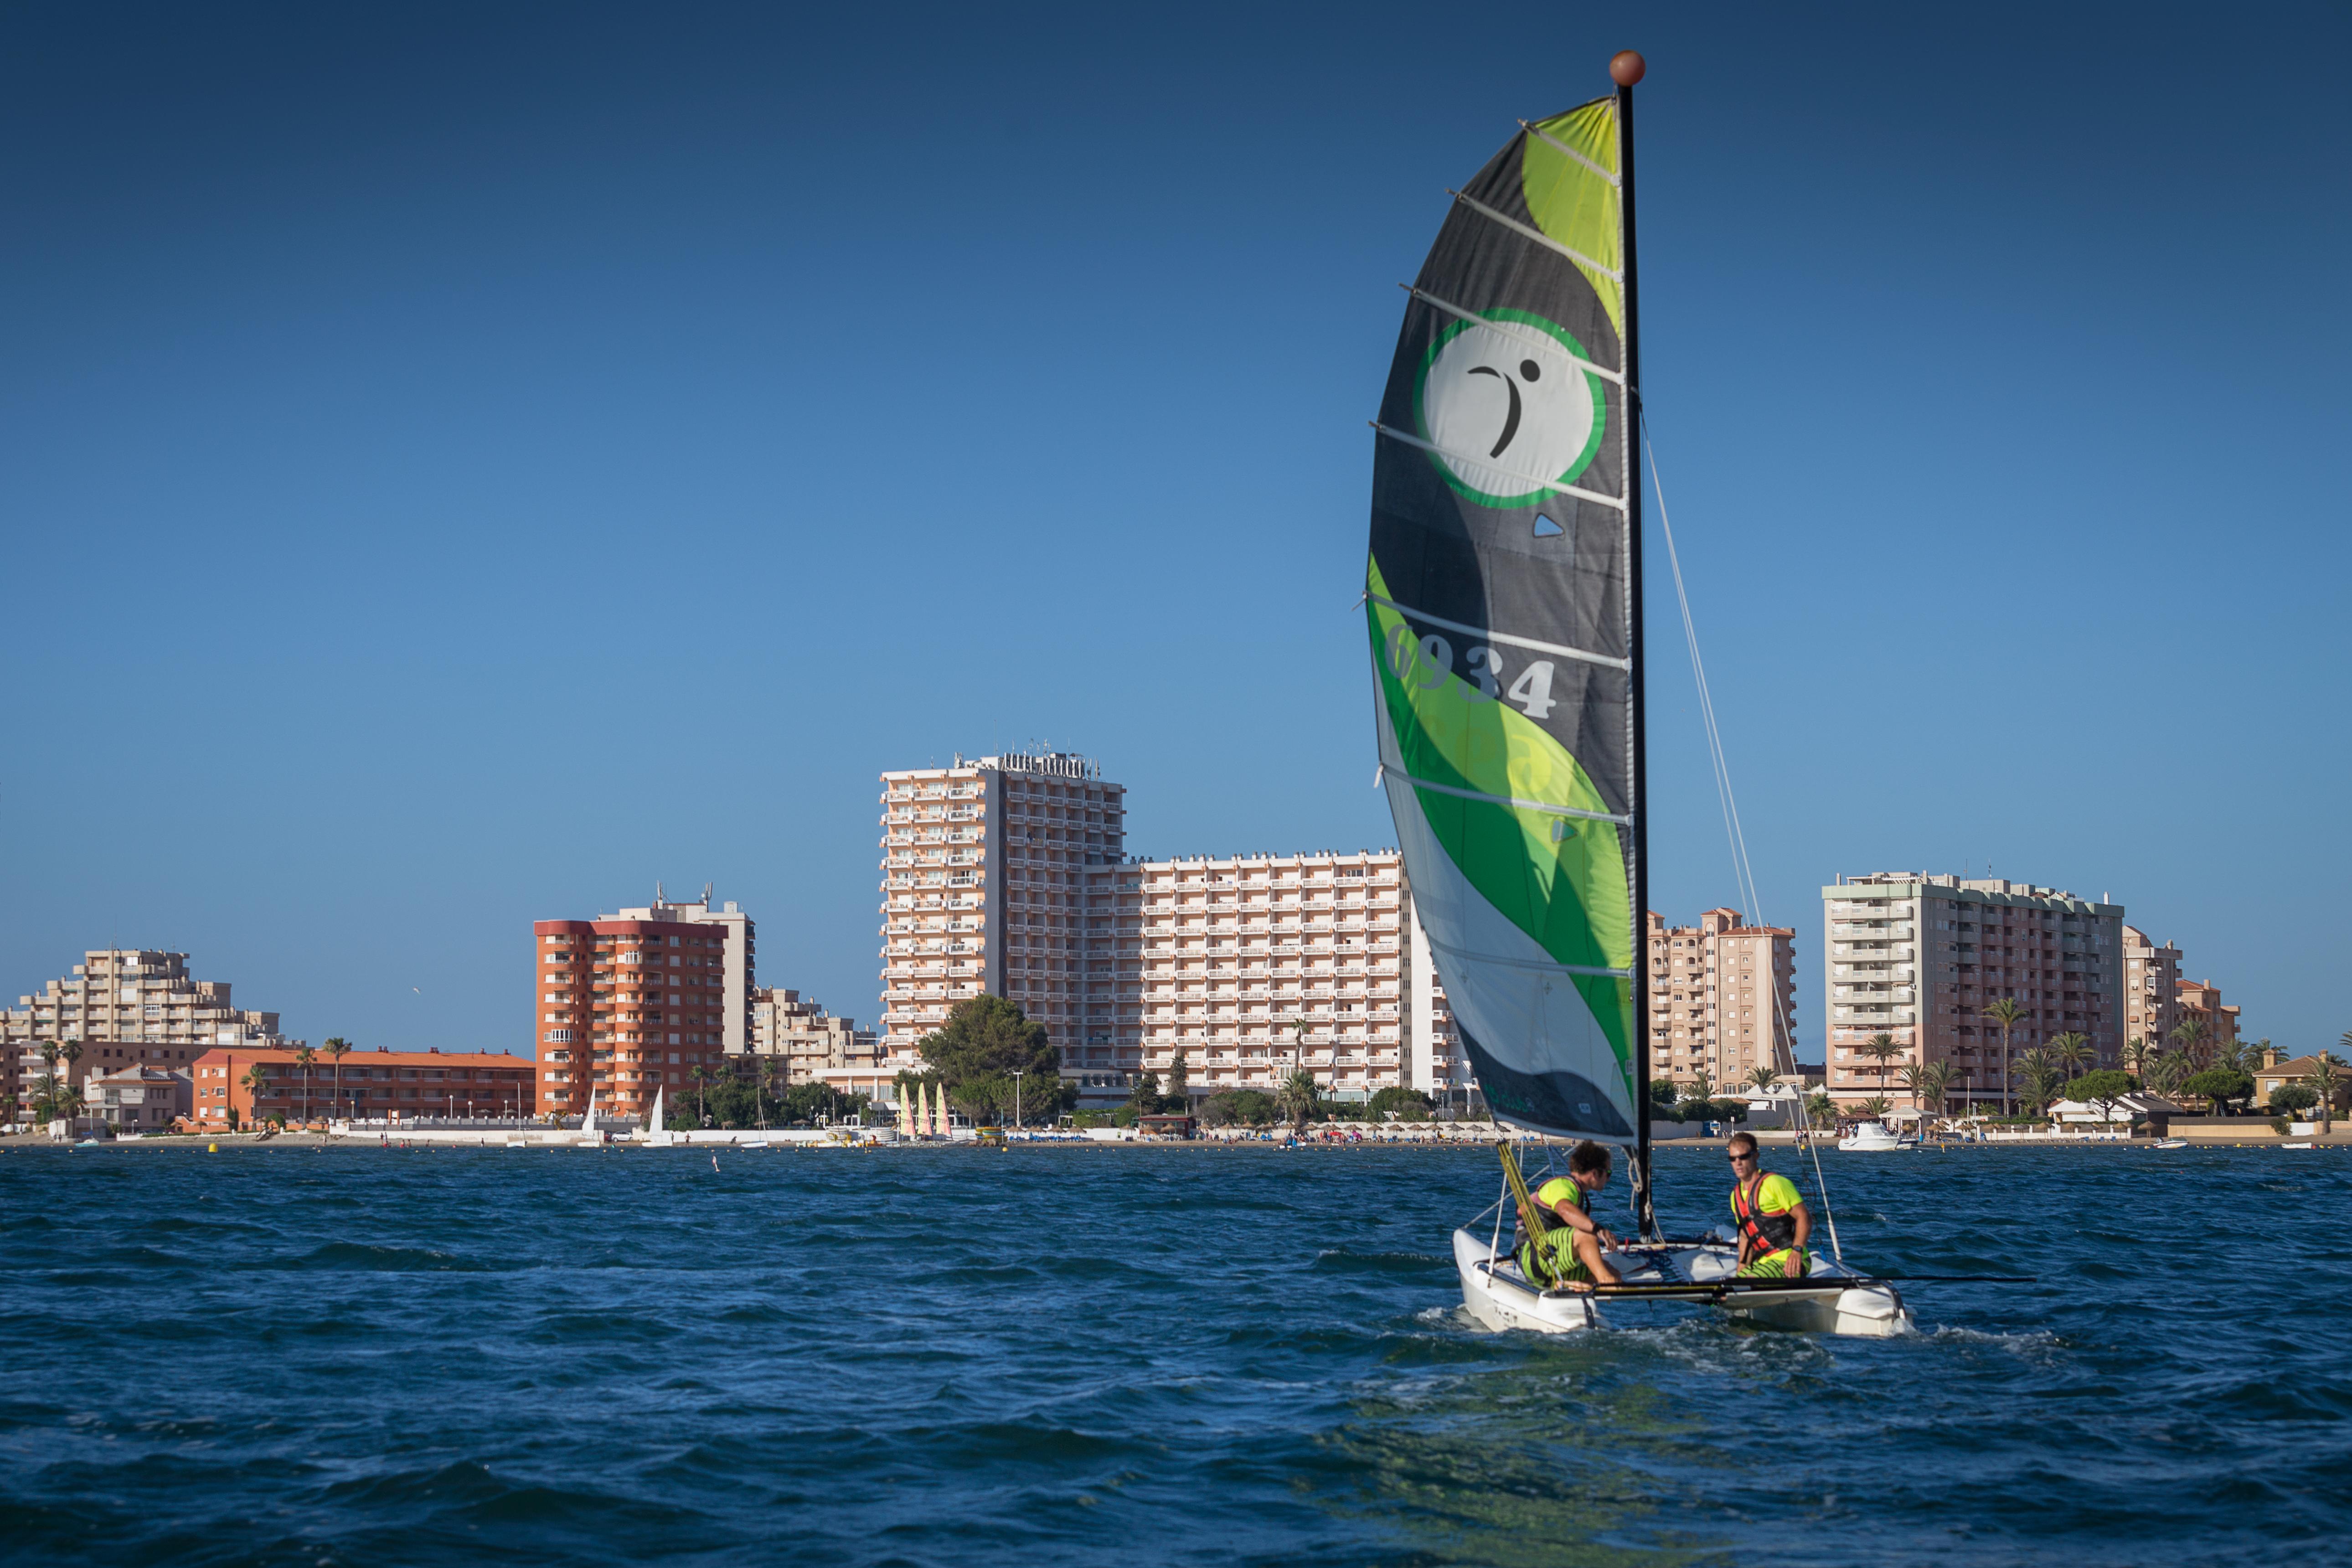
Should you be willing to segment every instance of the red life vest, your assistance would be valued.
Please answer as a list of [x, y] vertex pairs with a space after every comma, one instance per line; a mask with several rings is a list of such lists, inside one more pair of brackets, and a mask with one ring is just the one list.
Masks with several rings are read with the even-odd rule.
[[1792, 1211], [1772, 1215], [1762, 1213], [1756, 1207], [1756, 1194], [1769, 1173], [1759, 1172], [1750, 1182], [1736, 1184], [1731, 1195], [1731, 1207], [1742, 1231], [1759, 1256], [1785, 1250], [1795, 1244], [1795, 1223]]

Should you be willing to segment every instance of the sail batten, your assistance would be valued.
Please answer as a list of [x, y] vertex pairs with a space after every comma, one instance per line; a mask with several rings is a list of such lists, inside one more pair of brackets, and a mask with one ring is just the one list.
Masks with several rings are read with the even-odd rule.
[[1638, 558], [1628, 429], [1633, 384], [1627, 169], [1613, 97], [1528, 124], [1459, 192], [1409, 296], [1377, 427], [1365, 601], [1381, 773], [1420, 916], [1474, 1071], [1497, 1116], [1546, 1132], [1640, 1143], [1647, 1127], [1636, 960], [1640, 903], [1639, 630], [1631, 595]]

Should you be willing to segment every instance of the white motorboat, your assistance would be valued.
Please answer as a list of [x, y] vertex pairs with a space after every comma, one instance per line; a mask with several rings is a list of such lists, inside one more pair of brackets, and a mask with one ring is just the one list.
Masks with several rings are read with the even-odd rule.
[[1857, 1124], [1852, 1132], [1839, 1139], [1837, 1147], [1845, 1152], [1893, 1152], [1906, 1146], [1903, 1140], [1882, 1122], [1874, 1120]]
[[2155, 1141], [2151, 1146], [2156, 1149], [2166, 1150], [2182, 1149], [2189, 1146], [2189, 1140], [2179, 1138], [2168, 1137]]

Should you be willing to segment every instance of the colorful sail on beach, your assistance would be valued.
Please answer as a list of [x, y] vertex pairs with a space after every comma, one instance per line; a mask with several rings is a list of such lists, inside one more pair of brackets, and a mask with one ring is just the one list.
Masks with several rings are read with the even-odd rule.
[[1377, 425], [1366, 601], [1381, 763], [1416, 904], [1481, 1090], [1496, 1115], [1535, 1130], [1633, 1143], [1639, 1136], [1642, 1089], [1633, 983], [1637, 847], [1628, 437], [1625, 394], [1626, 286], [1617, 103], [1605, 98], [1526, 127], [1459, 194], [1412, 290]]

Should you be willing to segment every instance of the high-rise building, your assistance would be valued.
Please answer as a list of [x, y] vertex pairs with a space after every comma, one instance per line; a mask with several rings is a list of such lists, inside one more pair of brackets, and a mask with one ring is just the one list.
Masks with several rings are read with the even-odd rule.
[[882, 1047], [887, 1059], [913, 1062], [915, 1042], [941, 1026], [954, 1003], [984, 993], [1005, 996], [1046, 1026], [1069, 1068], [1085, 1060], [1108, 1070], [1135, 1065], [1115, 1059], [1120, 1013], [1115, 989], [1111, 871], [1125, 859], [1125, 790], [1083, 756], [1050, 752], [957, 759], [951, 767], [888, 772], [881, 775]]
[[883, 1053], [876, 1032], [857, 1030], [852, 1018], [833, 1016], [814, 1001], [792, 989], [775, 988], [755, 994], [753, 1056], [783, 1058], [784, 1084], [798, 1084], [820, 1080], [848, 1082], [853, 1078], [868, 1079], [882, 1068]]
[[751, 1041], [756, 932], [752, 921], [731, 902], [713, 909], [707, 891], [699, 903], [671, 903], [658, 895], [653, 904], [584, 921], [545, 921], [534, 924], [534, 993], [541, 1104], [558, 1114], [584, 1114], [593, 1087], [602, 1109], [619, 1116], [648, 1114], [656, 1089], [666, 1084], [684, 1089], [696, 1068], [712, 1073], [748, 1055]]
[[1703, 1073], [1718, 1090], [1748, 1081], [1751, 1070], [1767, 1068], [1792, 1079], [1796, 1076], [1793, 928], [1747, 926], [1738, 910], [1720, 908], [1705, 911], [1695, 927], [1669, 928], [1654, 910], [1648, 914], [1651, 1070], [1653, 1081], [1692, 1083]]
[[[1119, 868], [1115, 934], [1121, 964], [1121, 993], [1140, 989], [1141, 1009], [1136, 1047], [1119, 1036], [1113, 1055], [1139, 1055], [1141, 1067], [1165, 1079], [1181, 1052], [1191, 1090], [1272, 1087], [1294, 1070], [1310, 1070], [1326, 1091], [1344, 1099], [1360, 1099], [1387, 1087], [1412, 1087], [1441, 1097], [1468, 1079], [1456, 1032], [1417, 921], [1397, 850], [1145, 860]], [[1125, 1073], [1100, 1074], [1092, 1058], [1077, 1066], [1087, 1087], [1118, 1089]]]
[[89, 950], [67, 977], [50, 981], [39, 994], [20, 996], [18, 1008], [0, 1014], [0, 1060], [5, 1060], [8, 1081], [0, 1086], [29, 1096], [32, 1084], [49, 1069], [39, 1050], [42, 1044], [77, 1044], [82, 1048], [70, 1064], [60, 1059], [57, 1075], [61, 1081], [79, 1082], [90, 1075], [142, 1064], [181, 1069], [214, 1046], [297, 1046], [280, 1037], [278, 1013], [236, 1008], [228, 982], [194, 980], [187, 971], [187, 953], [152, 950]]
[[[1828, 1091], [1848, 1103], [1881, 1095], [1903, 1103], [1902, 1067], [1948, 1061], [1958, 1074], [1948, 1099], [1966, 1104], [2000, 1100], [2003, 1093], [2002, 1030], [1982, 1009], [2002, 998], [2015, 1002], [2021, 1014], [2009, 1032], [2009, 1085], [2017, 1084], [2013, 1058], [2063, 1032], [2080, 1032], [2102, 1066], [2118, 1061], [2123, 1042], [2124, 941], [2122, 906], [2082, 900], [2063, 890], [2000, 879], [1968, 880], [1923, 873], [1878, 873], [1823, 887]], [[1884, 1033], [1899, 1053], [1882, 1061], [1862, 1049]]]
[[2156, 1049], [2168, 1048], [2170, 1032], [2179, 1021], [2179, 992], [2182, 952], [2169, 942], [2159, 947], [2139, 931], [2126, 924], [2122, 930], [2125, 973], [2122, 1034], [2126, 1043], [2137, 1038]]

